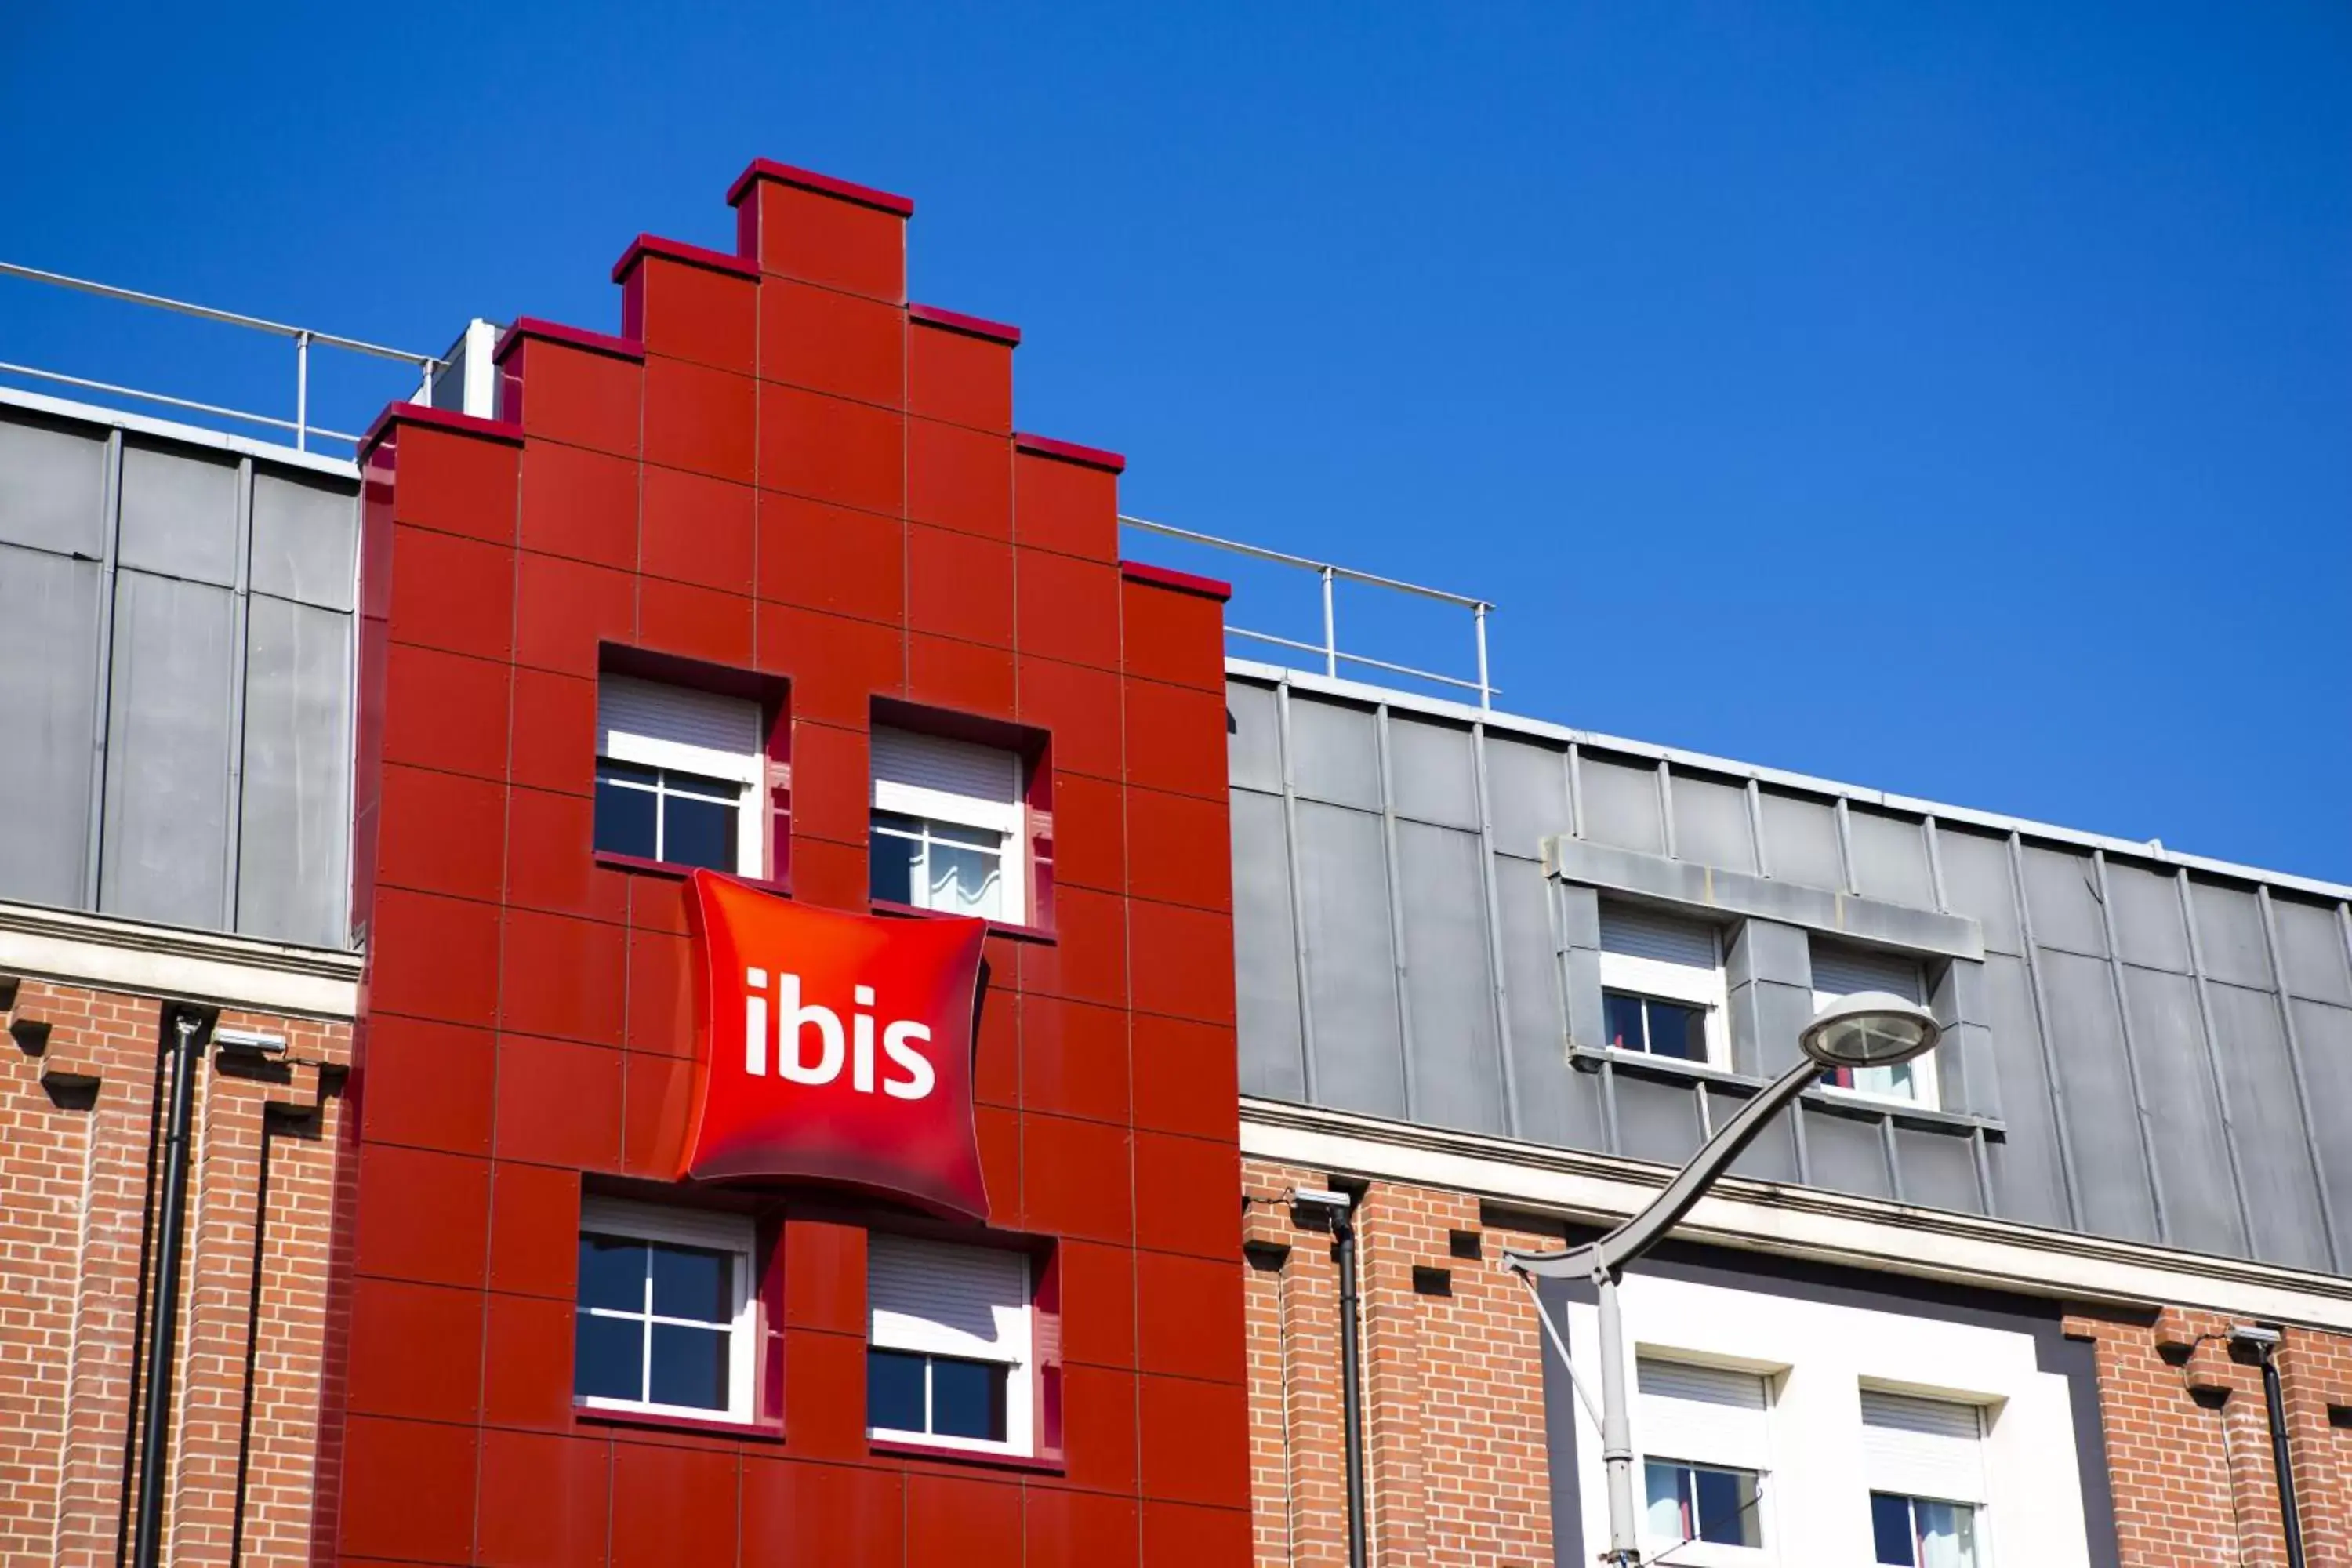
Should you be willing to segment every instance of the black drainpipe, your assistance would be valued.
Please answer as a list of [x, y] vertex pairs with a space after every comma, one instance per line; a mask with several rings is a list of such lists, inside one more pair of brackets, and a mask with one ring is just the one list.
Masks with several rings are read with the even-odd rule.
[[2281, 1381], [2274, 1358], [2279, 1344], [2273, 1341], [2258, 1345], [2287, 1557], [2288, 1568], [2306, 1568], [2289, 1447]]
[[1339, 1276], [1339, 1311], [1349, 1568], [1366, 1568], [1366, 1516], [1356, 1233], [1351, 1220], [1358, 1192], [1335, 1182], [1331, 1189], [1319, 1192], [1296, 1188], [1288, 1194], [1297, 1224], [1307, 1225], [1318, 1220], [1335, 1237], [1334, 1258]]
[[193, 1009], [180, 1008], [166, 1014], [172, 1030], [170, 1122], [163, 1159], [164, 1176], [154, 1275], [154, 1303], [146, 1351], [146, 1397], [142, 1415], [135, 1562], [136, 1568], [155, 1568], [159, 1562], [173, 1389], [173, 1357], [191, 1150], [194, 1068], [201, 1050], [197, 1038], [210, 1020]]

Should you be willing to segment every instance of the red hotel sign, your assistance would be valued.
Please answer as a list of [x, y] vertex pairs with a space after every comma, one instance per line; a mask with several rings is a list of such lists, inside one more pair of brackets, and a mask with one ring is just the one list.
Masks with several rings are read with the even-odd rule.
[[706, 870], [693, 872], [689, 902], [698, 963], [698, 1063], [682, 1176], [698, 1179], [765, 1178], [830, 1183], [906, 1201], [935, 1212], [984, 1220], [989, 1213], [976, 1142], [971, 1082], [974, 1014], [985, 924], [977, 919], [886, 919], [821, 910], [772, 896]]

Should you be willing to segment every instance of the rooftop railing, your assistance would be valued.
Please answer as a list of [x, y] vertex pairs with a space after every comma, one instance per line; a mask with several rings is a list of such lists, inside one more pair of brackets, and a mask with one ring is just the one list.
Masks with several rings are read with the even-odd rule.
[[[1489, 710], [1500, 690], [1490, 680], [1486, 628], [1487, 618], [1496, 607], [1491, 602], [1124, 514], [1119, 522], [1137, 531], [1316, 574], [1320, 585], [1321, 641], [1314, 643], [1228, 624], [1227, 637], [1317, 658], [1325, 675], [1338, 677], [1342, 665], [1376, 670], [1475, 694], [1479, 709]], [[1466, 679], [1350, 652], [1339, 646], [1335, 588], [1341, 582], [1361, 584], [1469, 610], [1472, 622], [1475, 678]]]
[[314, 424], [310, 419], [310, 352], [315, 346], [417, 366], [421, 378], [418, 401], [429, 401], [434, 375], [446, 363], [441, 358], [7, 262], [0, 260], [0, 274], [291, 340], [294, 346], [293, 417], [289, 419], [0, 360], [0, 373], [158, 404], [217, 418], [290, 432], [297, 450], [309, 450], [313, 437], [357, 446], [358, 436]]

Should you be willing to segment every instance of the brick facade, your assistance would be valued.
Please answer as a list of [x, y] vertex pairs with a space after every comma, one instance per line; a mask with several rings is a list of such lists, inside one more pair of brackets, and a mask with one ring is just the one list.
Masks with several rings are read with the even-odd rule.
[[[141, 1286], [153, 1114], [163, 1058], [163, 1004], [154, 999], [27, 979], [19, 985], [0, 1058], [0, 1566], [116, 1563], [135, 1477], [133, 1379], [142, 1354]], [[165, 1561], [176, 1564], [292, 1564], [307, 1561], [333, 1167], [345, 1108], [340, 1093], [348, 1026], [230, 1012], [220, 1024], [283, 1037], [288, 1062], [248, 1070], [214, 1052], [198, 1067], [166, 1504]]]

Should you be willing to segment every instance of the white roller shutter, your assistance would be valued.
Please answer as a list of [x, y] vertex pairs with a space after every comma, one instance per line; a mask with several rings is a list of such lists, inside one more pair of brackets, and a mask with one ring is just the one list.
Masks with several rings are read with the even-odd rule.
[[1639, 1403], [1635, 1430], [1643, 1451], [1651, 1456], [1762, 1470], [1766, 1468], [1766, 1413], [1769, 1402], [1766, 1378], [1758, 1373], [1643, 1354], [1637, 1359], [1635, 1382]]
[[758, 784], [764, 751], [759, 703], [747, 700], [608, 673], [598, 684], [598, 755], [617, 760], [751, 784]]
[[1864, 991], [1887, 991], [1915, 1004], [1923, 1001], [1921, 966], [1916, 960], [1900, 955], [1815, 942], [1811, 949], [1813, 988], [1818, 1001]]
[[1861, 1392], [1865, 1480], [1871, 1489], [1946, 1500], [1976, 1503], [1983, 1500], [1983, 1471], [1980, 1443], [1983, 1412], [1973, 1405], [1865, 1389]]
[[1028, 1258], [1019, 1252], [876, 1234], [869, 1243], [868, 1272], [871, 1342], [877, 1347], [1020, 1364], [1030, 1360]]
[[1017, 805], [1022, 796], [1020, 758], [1009, 752], [987, 746], [877, 726], [871, 734], [873, 776], [877, 785], [890, 784], [961, 797], [971, 801], [1001, 805]]
[[1705, 921], [1682, 918], [1623, 905], [1603, 904], [1600, 911], [1601, 948], [1607, 952], [1710, 971], [1717, 966], [1717, 929]]

